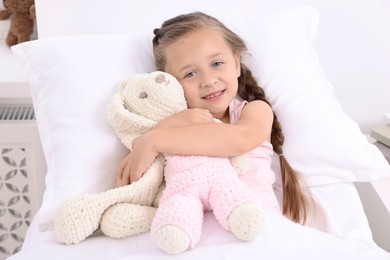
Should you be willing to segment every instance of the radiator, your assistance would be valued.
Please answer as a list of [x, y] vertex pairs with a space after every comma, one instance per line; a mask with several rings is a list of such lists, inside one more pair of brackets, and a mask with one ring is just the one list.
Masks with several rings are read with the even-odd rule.
[[46, 163], [44, 157], [36, 124], [34, 109], [31, 104], [0, 104], [0, 209], [0, 259], [4, 259], [8, 256], [18, 252], [22, 246], [27, 229], [33, 217], [40, 206], [44, 189], [44, 178], [46, 171]]

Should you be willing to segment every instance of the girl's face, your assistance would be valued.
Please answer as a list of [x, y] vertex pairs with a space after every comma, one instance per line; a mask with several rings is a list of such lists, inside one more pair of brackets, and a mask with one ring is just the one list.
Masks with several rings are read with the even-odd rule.
[[238, 88], [238, 78], [240, 75], [240, 58], [239, 54], [234, 54], [222, 37], [217, 31], [204, 28], [186, 34], [168, 46], [165, 53], [167, 61], [165, 71], [176, 77], [183, 87], [187, 102], [189, 108], [201, 108], [209, 110], [214, 117], [225, 121], [229, 118], [228, 109], [231, 102], [236, 96]]

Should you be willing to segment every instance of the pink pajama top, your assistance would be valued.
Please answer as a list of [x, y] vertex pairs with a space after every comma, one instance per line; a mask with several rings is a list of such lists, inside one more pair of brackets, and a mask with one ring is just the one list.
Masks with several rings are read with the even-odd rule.
[[[270, 210], [280, 213], [280, 209], [279, 204], [274, 192], [273, 187], [275, 180], [275, 174], [271, 168], [271, 162], [274, 151], [271, 143], [265, 140], [263, 143], [248, 153], [251, 163], [249, 170], [240, 176], [241, 181], [249, 187], [254, 192], [264, 208]], [[236, 98], [231, 103], [229, 107], [230, 120], [230, 124], [236, 124], [240, 117], [243, 107], [249, 102], [245, 101], [242, 101]]]

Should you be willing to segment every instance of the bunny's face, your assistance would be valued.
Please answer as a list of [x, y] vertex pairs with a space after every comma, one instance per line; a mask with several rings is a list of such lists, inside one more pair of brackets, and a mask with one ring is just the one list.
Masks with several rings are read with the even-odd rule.
[[121, 87], [121, 92], [124, 98], [126, 108], [130, 111], [155, 121], [161, 121], [167, 117], [187, 108], [187, 106], [182, 87], [175, 77], [165, 72], [156, 71], [148, 74], [136, 74], [123, 83]]

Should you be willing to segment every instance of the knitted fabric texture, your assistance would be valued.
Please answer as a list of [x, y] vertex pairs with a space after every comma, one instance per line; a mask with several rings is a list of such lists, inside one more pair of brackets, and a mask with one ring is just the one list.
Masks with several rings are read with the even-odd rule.
[[[108, 119], [123, 144], [131, 150], [133, 140], [144, 133], [164, 118], [180, 111], [187, 107], [182, 88], [178, 81], [171, 75], [159, 71], [148, 74], [136, 74], [122, 82], [118, 91], [113, 94], [109, 102], [107, 110]], [[70, 199], [62, 204], [54, 221], [54, 230], [57, 240], [66, 244], [78, 243], [86, 238], [99, 228], [101, 219], [105, 217], [103, 213], [112, 206], [119, 203], [126, 203], [139, 204], [145, 206], [152, 206], [163, 179], [163, 168], [165, 159], [160, 155], [155, 160], [140, 180], [127, 186], [110, 190], [94, 195], [83, 195]], [[145, 229], [150, 230], [150, 222]], [[123, 232], [129, 234], [127, 230]]]
[[[66, 244], [78, 243], [88, 237], [101, 226], [104, 234], [115, 238], [133, 235], [150, 230], [151, 221], [156, 211], [150, 208], [152, 206], [156, 207], [163, 188], [163, 171], [165, 160], [163, 156], [159, 154], [141, 179], [136, 182], [126, 186], [109, 190], [98, 194], [89, 194], [70, 199], [62, 204], [54, 222], [54, 230], [57, 240]], [[187, 106], [182, 88], [178, 81], [172, 76], [163, 72], [156, 71], [148, 74], [137, 74], [130, 77], [121, 84], [118, 92], [113, 94], [109, 102], [107, 111], [109, 120], [119, 138], [124, 145], [131, 150], [133, 140], [147, 131], [161, 120], [186, 108]], [[234, 162], [235, 168], [240, 171], [245, 171], [247, 163], [247, 157], [242, 156], [238, 158], [231, 158]], [[209, 173], [210, 169], [205, 167], [204, 171]], [[213, 165], [213, 160], [209, 162], [209, 166]], [[177, 212], [178, 216], [184, 212]], [[229, 164], [227, 158], [223, 159]], [[139, 220], [145, 217], [145, 221]], [[232, 175], [237, 175], [235, 171]]]
[[[163, 178], [161, 168], [162, 170], [165, 159], [160, 155], [153, 163], [148, 172], [144, 174], [143, 178], [133, 184], [113, 189], [97, 194], [92, 194], [82, 195], [68, 200], [62, 204], [58, 213], [55, 219], [53, 229], [58, 241], [67, 244], [71, 244], [78, 243], [86, 238], [99, 228], [103, 213], [112, 206], [118, 203], [126, 203], [137, 204], [147, 206], [153, 205], [156, 195]], [[147, 229], [151, 226], [149, 222]]]
[[189, 236], [191, 240], [191, 247], [194, 247], [200, 238], [203, 221], [203, 214], [204, 210], [212, 210], [217, 220], [226, 230], [230, 230], [228, 222], [228, 218], [231, 211], [238, 206], [248, 202], [256, 203], [256, 199], [250, 189], [241, 182], [229, 159], [221, 157], [191, 156], [185, 156], [165, 155], [166, 159], [166, 164], [164, 172], [166, 186], [154, 219], [152, 223], [152, 233], [154, 236], [160, 228], [167, 225], [175, 225], [182, 228]]
[[160, 121], [171, 115], [179, 112], [187, 108], [187, 105], [184, 97], [184, 93], [180, 84], [174, 77], [166, 73], [160, 72], [154, 72], [149, 74], [137, 74], [132, 76], [121, 84], [118, 92], [114, 93], [109, 102], [108, 109], [108, 118], [115, 131], [123, 144], [131, 150], [133, 140], [150, 129]]
[[156, 208], [154, 207], [141, 206], [136, 204], [123, 203], [121, 204], [117, 204], [111, 207], [104, 213], [104, 217], [100, 223], [100, 227], [103, 233], [108, 236], [114, 238], [121, 238], [142, 233], [149, 231], [153, 218], [156, 212]]

